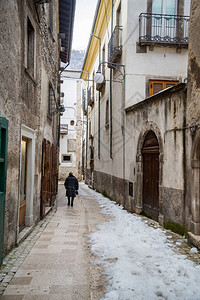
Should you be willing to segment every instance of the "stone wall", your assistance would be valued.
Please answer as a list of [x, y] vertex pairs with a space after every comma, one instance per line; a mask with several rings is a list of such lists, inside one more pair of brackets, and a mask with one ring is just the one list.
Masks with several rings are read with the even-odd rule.
[[[29, 129], [33, 132], [33, 136], [35, 147], [32, 157], [34, 161], [33, 187], [33, 198], [32, 206], [33, 210], [32, 215], [32, 226], [40, 219], [41, 176], [42, 150], [42, 143], [44, 136], [46, 123], [51, 129], [49, 139], [52, 143], [57, 144], [58, 138], [57, 121], [57, 117], [53, 117], [51, 121], [47, 116], [48, 106], [48, 85], [50, 80], [54, 86], [55, 92], [57, 97], [59, 59], [57, 34], [58, 32], [58, 4], [56, 0], [54, 3], [54, 33], [50, 32], [48, 25], [48, 4], [37, 6], [38, 14], [36, 14], [36, 9], [33, 0], [22, 1], [14, 0], [0, 1], [0, 20], [1, 24], [0, 39], [0, 58], [1, 62], [0, 75], [0, 109], [1, 115], [9, 120], [8, 135], [8, 154], [7, 177], [6, 205], [5, 218], [5, 236], [4, 247], [6, 251], [17, 242], [19, 235], [19, 197], [20, 175], [21, 136], [22, 126]], [[34, 69], [33, 73], [29, 71], [27, 63], [27, 24], [29, 18], [34, 31]], [[47, 89], [42, 83], [42, 70], [43, 68], [44, 79]]]
[[199, 182], [200, 174], [200, 106], [199, 102], [200, 96], [200, 52], [199, 48], [200, 38], [200, 25], [199, 21], [200, 15], [200, 4], [198, 0], [192, 0], [191, 3], [190, 35], [189, 38], [189, 55], [188, 78], [187, 108], [186, 113], [186, 121], [187, 129], [185, 134], [186, 154], [185, 174], [186, 178], [186, 183], [185, 187], [187, 208], [186, 215], [186, 219], [189, 226], [193, 234], [200, 235], [200, 180]]
[[[94, 188], [104, 194], [109, 196], [113, 200], [124, 206], [130, 212], [143, 213], [143, 166], [142, 149], [145, 137], [148, 131], [152, 130], [156, 134], [159, 144], [159, 208], [160, 208], [158, 220], [162, 225], [167, 222], [170, 221], [183, 225], [187, 225], [185, 219], [185, 215], [188, 205], [185, 201], [184, 184], [185, 186], [184, 169], [185, 150], [183, 134], [184, 130], [186, 92], [184, 83], [176, 87], [171, 89], [151, 98], [145, 100], [141, 103], [132, 107], [126, 114], [125, 164], [125, 180], [121, 178], [96, 170], [94, 172]], [[133, 196], [129, 196], [129, 181], [133, 186]], [[88, 169], [88, 178], [90, 181], [90, 175]]]

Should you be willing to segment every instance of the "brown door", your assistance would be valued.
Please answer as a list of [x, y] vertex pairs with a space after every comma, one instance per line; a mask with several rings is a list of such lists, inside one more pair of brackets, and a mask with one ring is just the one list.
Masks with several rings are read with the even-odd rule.
[[26, 205], [26, 194], [27, 176], [27, 164], [28, 144], [28, 140], [24, 138], [23, 137], [21, 144], [21, 167], [20, 186], [20, 201], [19, 220], [19, 229], [22, 230], [25, 226]]
[[151, 130], [147, 135], [144, 143], [142, 151], [143, 157], [143, 212], [150, 217], [156, 220], [158, 220], [159, 208], [159, 191], [158, 187], [159, 183], [159, 148], [158, 141], [155, 135]]

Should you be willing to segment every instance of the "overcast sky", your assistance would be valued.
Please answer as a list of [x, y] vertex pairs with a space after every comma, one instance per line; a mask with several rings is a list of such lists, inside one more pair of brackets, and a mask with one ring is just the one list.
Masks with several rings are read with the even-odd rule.
[[75, 16], [74, 27], [73, 36], [72, 49], [85, 50], [87, 47], [90, 35], [94, 17], [96, 6], [98, 0], [76, 0], [76, 5]]

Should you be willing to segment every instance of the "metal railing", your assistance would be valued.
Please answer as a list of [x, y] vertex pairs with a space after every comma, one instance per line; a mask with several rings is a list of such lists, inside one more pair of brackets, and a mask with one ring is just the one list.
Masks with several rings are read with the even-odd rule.
[[175, 45], [179, 45], [187, 47], [188, 46], [189, 24], [189, 16], [172, 15], [156, 14], [145, 13], [141, 13], [139, 17], [139, 40], [140, 44], [159, 44], [168, 45], [172, 44]]
[[110, 40], [108, 44], [108, 61], [111, 62], [116, 62], [116, 61], [120, 56], [121, 58], [122, 50], [122, 26], [116, 26], [111, 36]]
[[86, 90], [84, 89], [82, 89], [82, 104], [83, 114], [85, 115], [87, 112], [87, 105], [86, 100], [87, 102], [86, 94]]
[[89, 88], [88, 93], [88, 105], [92, 107], [94, 103], [94, 87], [93, 86]]

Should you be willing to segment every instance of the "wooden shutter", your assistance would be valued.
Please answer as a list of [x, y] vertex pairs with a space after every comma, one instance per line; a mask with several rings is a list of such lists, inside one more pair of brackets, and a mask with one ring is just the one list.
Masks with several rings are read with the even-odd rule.
[[157, 80], [150, 80], [149, 83], [149, 96], [151, 96], [167, 88], [175, 85], [179, 83], [179, 81], [173, 81]]

